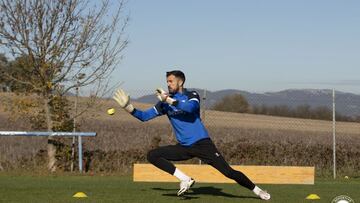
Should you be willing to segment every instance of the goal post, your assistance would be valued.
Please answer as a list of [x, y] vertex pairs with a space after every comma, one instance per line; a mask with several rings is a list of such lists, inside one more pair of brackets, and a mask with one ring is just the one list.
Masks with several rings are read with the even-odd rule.
[[[33, 136], [44, 136], [49, 137], [47, 136], [60, 137], [72, 137], [76, 136], [80, 138], [83, 137], [94, 137], [98, 134], [95, 132], [50, 132], [30, 131], [0, 131], [0, 136], [22, 136], [26, 137]], [[82, 143], [81, 139], [78, 139], [79, 143], [78, 144], [78, 148], [79, 166], [79, 170], [81, 173], [83, 168], [82, 157], [83, 153], [82, 152]]]

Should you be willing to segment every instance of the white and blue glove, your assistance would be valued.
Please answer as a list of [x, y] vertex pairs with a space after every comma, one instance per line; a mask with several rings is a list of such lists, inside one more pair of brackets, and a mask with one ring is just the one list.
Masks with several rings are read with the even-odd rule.
[[132, 113], [134, 111], [134, 107], [133, 106], [130, 102], [130, 97], [124, 90], [120, 89], [118, 89], [115, 93], [113, 97], [114, 100], [125, 110], [129, 113]]
[[174, 105], [176, 102], [176, 100], [170, 97], [168, 93], [166, 92], [161, 88], [157, 88], [156, 91], [156, 95], [158, 99], [162, 102], [165, 102], [171, 105]]

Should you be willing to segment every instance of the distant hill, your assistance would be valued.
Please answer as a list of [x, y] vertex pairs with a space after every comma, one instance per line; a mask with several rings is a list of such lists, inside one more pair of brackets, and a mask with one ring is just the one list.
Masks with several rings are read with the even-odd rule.
[[[192, 88], [188, 88], [191, 90], [195, 90], [201, 95], [203, 104], [208, 108], [209, 108], [219, 101], [224, 97], [228, 95], [236, 94], [240, 94], [244, 96], [248, 101], [250, 105], [265, 105], [269, 106], [280, 105], [286, 105], [290, 107], [294, 107], [306, 104], [312, 107], [325, 106], [332, 108], [332, 90], [328, 89], [290, 89], [277, 92], [255, 93], [240, 90], [230, 89], [223, 90], [217, 91], [206, 91], [206, 98], [204, 101], [204, 95], [205, 91], [202, 89]], [[360, 95], [338, 91], [336, 91], [336, 111], [344, 115], [351, 116], [360, 115]], [[139, 102], [155, 104], [157, 102], [157, 98], [153, 95], [146, 95], [135, 99]]]

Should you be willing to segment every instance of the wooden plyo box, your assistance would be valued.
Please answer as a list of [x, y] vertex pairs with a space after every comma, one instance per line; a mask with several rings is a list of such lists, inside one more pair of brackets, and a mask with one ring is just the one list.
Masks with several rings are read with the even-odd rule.
[[[314, 184], [315, 167], [282, 166], [250, 166], [232, 165], [233, 169], [243, 172], [247, 176], [254, 182], [258, 184]], [[212, 167], [208, 165], [177, 164], [176, 167], [196, 180], [196, 182], [205, 183], [234, 183], [236, 182], [226, 177]], [[177, 178], [161, 170], [150, 164], [134, 164], [133, 181], [138, 182], [178, 182]]]

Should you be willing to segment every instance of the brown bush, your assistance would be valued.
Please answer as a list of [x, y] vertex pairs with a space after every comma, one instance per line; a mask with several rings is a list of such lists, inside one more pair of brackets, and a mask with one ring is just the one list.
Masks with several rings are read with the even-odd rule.
[[233, 95], [225, 96], [223, 99], [215, 104], [214, 105], [211, 109], [219, 111], [233, 112], [238, 113], [244, 113], [249, 112], [249, 104], [245, 97], [240, 94], [235, 94]]

